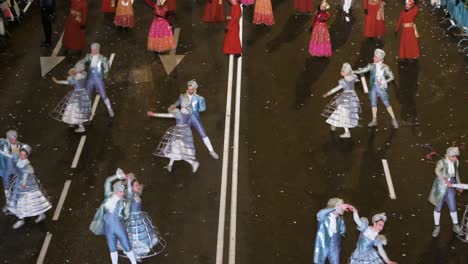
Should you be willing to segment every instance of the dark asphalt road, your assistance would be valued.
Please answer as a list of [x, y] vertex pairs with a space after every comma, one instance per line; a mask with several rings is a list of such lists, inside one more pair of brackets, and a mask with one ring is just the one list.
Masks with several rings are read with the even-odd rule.
[[[447, 208], [443, 211], [441, 236], [436, 240], [431, 237], [433, 207], [426, 201], [434, 176], [434, 162], [425, 158], [430, 150], [420, 145], [429, 144], [441, 155], [453, 143], [463, 147], [467, 140], [468, 123], [464, 115], [467, 111], [467, 60], [457, 53], [454, 38], [445, 34], [445, 25], [439, 24], [440, 15], [433, 15], [424, 4], [417, 20], [423, 57], [417, 63], [399, 62], [397, 58], [399, 40], [392, 31], [402, 7], [402, 3], [388, 3], [386, 10], [388, 32], [383, 41], [362, 38], [363, 18], [359, 0], [352, 23], [346, 23], [332, 4], [329, 25], [334, 53], [330, 59], [309, 58], [308, 50], [312, 16], [294, 16], [291, 1], [273, 1], [276, 24], [271, 28], [251, 25], [253, 8], [245, 8], [239, 172], [236, 263], [312, 263], [317, 211], [324, 207], [329, 198], [338, 196], [355, 205], [363, 216], [370, 217], [375, 213], [384, 211], [390, 216], [383, 232], [390, 241], [386, 249], [391, 259], [401, 263], [468, 264], [468, 245], [453, 237]], [[42, 39], [38, 7], [34, 6], [23, 23], [13, 28], [9, 46], [0, 50], [0, 132], [17, 128], [21, 140], [34, 146], [31, 161], [54, 206], [43, 223], [35, 224], [30, 221], [21, 229], [12, 231], [13, 217], [0, 215], [0, 263], [36, 263], [47, 231], [53, 235], [44, 263], [111, 263], [104, 237], [94, 236], [87, 228], [102, 199], [104, 179], [118, 168], [134, 172], [144, 185], [143, 206], [168, 243], [166, 250], [159, 256], [145, 259], [144, 263], [196, 264], [215, 263], [222, 160], [213, 160], [196, 133], [197, 156], [201, 163], [199, 171], [193, 175], [185, 162], [176, 163], [171, 174], [162, 169], [167, 160], [150, 155], [166, 129], [173, 125], [173, 120], [146, 118], [146, 110], [164, 111], [185, 88], [186, 81], [196, 77], [200, 85], [199, 91], [207, 100], [208, 108], [201, 118], [217, 152], [221, 154], [223, 149], [228, 59], [221, 52], [224, 25], [201, 23], [204, 1], [178, 1], [178, 14], [174, 26], [182, 29], [176, 54], [187, 54], [171, 75], [167, 76], [159, 58], [146, 50], [147, 31], [152, 20], [152, 10], [141, 1], [136, 1], [137, 27], [129, 31], [118, 31], [112, 24], [112, 18], [101, 15], [99, 1], [89, 1], [89, 23], [87, 29], [87, 42], [100, 41], [103, 55], [117, 54], [107, 81], [108, 93], [117, 116], [111, 121], [101, 101], [93, 123], [88, 127], [86, 143], [77, 169], [70, 168], [80, 137], [65, 125], [50, 118], [48, 114], [68, 91], [66, 87], [53, 84], [50, 77], [63, 78], [79, 56], [69, 57], [44, 78], [40, 78], [39, 57], [51, 53], [38, 47]], [[342, 62], [350, 62], [356, 69], [370, 61], [375, 47], [382, 47], [387, 53], [385, 60], [395, 73], [395, 80], [391, 86], [391, 101], [401, 125], [400, 130], [391, 130], [389, 116], [379, 104], [379, 129], [354, 128], [350, 140], [339, 139], [340, 130], [332, 134], [320, 113], [330, 99], [319, 96], [337, 84]], [[354, 249], [358, 234], [351, 216], [346, 214], [348, 233], [343, 240], [342, 263], [346, 262]], [[65, 180], [73, 180], [59, 221], [51, 220]], [[387, 158], [398, 199], [390, 200], [381, 160]], [[67, 11], [66, 3], [59, 2], [59, 14], [53, 38], [56, 42], [61, 34]], [[370, 120], [370, 104], [359, 84], [357, 90], [363, 109], [363, 125]], [[461, 149], [461, 180], [468, 183], [467, 149]], [[460, 221], [468, 198], [465, 193], [457, 196]]]

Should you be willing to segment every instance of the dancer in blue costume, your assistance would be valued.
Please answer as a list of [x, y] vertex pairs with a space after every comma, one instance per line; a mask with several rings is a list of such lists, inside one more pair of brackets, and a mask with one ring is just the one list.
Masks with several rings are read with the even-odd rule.
[[456, 147], [451, 147], [446, 150], [446, 156], [437, 162], [435, 170], [436, 176], [434, 180], [433, 185], [427, 200], [435, 206], [434, 213], [434, 222], [435, 226], [432, 234], [434, 238], [439, 236], [440, 230], [440, 218], [442, 209], [445, 203], [448, 205], [453, 225], [453, 232], [459, 233], [461, 229], [458, 220], [456, 201], [456, 188], [447, 186], [448, 183], [461, 183], [458, 170], [459, 164], [458, 158], [459, 154], [459, 149]]
[[314, 264], [325, 264], [328, 258], [329, 264], [339, 264], [340, 260], [341, 242], [341, 236], [344, 236], [346, 232], [345, 222], [342, 216], [345, 211], [349, 210], [352, 206], [348, 204], [345, 204], [343, 200], [338, 198], [331, 198], [327, 204], [327, 208], [320, 210], [317, 215], [318, 226], [314, 250]]
[[127, 201], [131, 203], [130, 210], [130, 217], [126, 222], [127, 231], [132, 248], [136, 256], [137, 260], [141, 260], [143, 258], [154, 256], [162, 252], [166, 246], [166, 242], [161, 236], [156, 227], [152, 223], [151, 219], [146, 212], [142, 211], [142, 201], [141, 197], [143, 189], [143, 185], [136, 179], [133, 173], [129, 173], [127, 176]]
[[[4, 189], [6, 205], [5, 205], [2, 210], [5, 214], [8, 210], [8, 200], [10, 196], [10, 188], [11, 180], [12, 176], [16, 173], [16, 167], [14, 163], [13, 159], [7, 158], [6, 156], [0, 155], [0, 175], [2, 178]], [[21, 149], [24, 144], [17, 140], [19, 134], [14, 130], [10, 130], [6, 132], [6, 139], [0, 138], [0, 150], [7, 154], [14, 155], [19, 155]]]
[[351, 136], [349, 129], [358, 126], [359, 116], [361, 111], [359, 99], [354, 89], [355, 82], [357, 82], [357, 76], [353, 74], [352, 69], [349, 63], [344, 63], [341, 70], [341, 74], [343, 78], [339, 80], [338, 85], [323, 95], [324, 98], [342, 89], [343, 89], [343, 92], [335, 96], [331, 102], [326, 107], [321, 115], [327, 118], [326, 123], [330, 124], [331, 130], [334, 131], [338, 127], [344, 127], [345, 133], [339, 136], [342, 138], [350, 138]]
[[118, 258], [117, 245], [119, 242], [124, 252], [131, 262], [133, 264], [137, 263], [136, 258], [132, 250], [131, 246], [125, 225], [123, 223], [129, 218], [130, 212], [130, 205], [125, 199], [125, 184], [122, 180], [126, 179], [127, 177], [121, 169], [117, 169], [116, 174], [107, 178], [104, 185], [104, 200], [103, 202], [97, 211], [89, 228], [95, 235], [105, 235], [110, 252], [112, 264], [118, 264]]
[[53, 207], [47, 198], [41, 185], [34, 172], [34, 169], [29, 160], [32, 149], [29, 145], [24, 144], [21, 148], [19, 155], [17, 154], [10, 154], [0, 151], [0, 155], [6, 157], [14, 162], [17, 170], [10, 186], [10, 195], [7, 206], [7, 209], [18, 218], [17, 222], [13, 225], [14, 230], [25, 224], [24, 218], [37, 216], [35, 222], [38, 223], [46, 219], [45, 212]]
[[67, 124], [71, 127], [78, 126], [74, 131], [78, 133], [86, 132], [83, 123], [89, 121], [91, 113], [91, 102], [88, 93], [85, 88], [86, 78], [86, 73], [84, 70], [84, 64], [78, 63], [75, 67], [69, 70], [67, 80], [57, 80], [54, 76], [52, 79], [56, 84], [71, 85], [75, 88], [66, 95], [60, 102], [51, 114], [54, 119]]
[[[357, 210], [354, 207], [352, 208], [354, 221], [358, 225], [358, 229], [361, 233], [358, 240], [356, 249], [353, 253], [349, 260], [349, 264], [397, 264], [397, 263], [389, 259], [383, 247], [387, 242], [385, 236], [379, 234], [383, 229], [387, 218], [385, 213], [376, 214], [372, 218], [373, 225], [369, 227], [369, 222], [367, 218], [360, 218]], [[375, 249], [377, 246], [377, 252]]]
[[173, 105], [168, 108], [168, 114], [150, 112], [148, 110], [147, 115], [151, 117], [174, 118], [176, 119], [176, 125], [168, 129], [165, 133], [153, 155], [154, 155], [171, 159], [170, 160], [169, 164], [165, 167], [169, 172], [172, 171], [172, 167], [175, 160], [183, 160], [189, 163], [192, 167], [192, 171], [195, 173], [199, 167], [199, 163], [196, 159], [194, 142], [190, 126], [191, 114], [190, 109], [184, 107], [180, 110]]
[[200, 113], [206, 111], [206, 103], [204, 97], [197, 94], [198, 85], [195, 80], [190, 80], [187, 84], [186, 94], [181, 94], [176, 102], [172, 106], [184, 108], [186, 107], [190, 107], [192, 111], [190, 122], [190, 126], [194, 128], [199, 134], [208, 150], [209, 150], [211, 156], [215, 159], [219, 158], [218, 154], [214, 150], [210, 140], [206, 133], [201, 121]]

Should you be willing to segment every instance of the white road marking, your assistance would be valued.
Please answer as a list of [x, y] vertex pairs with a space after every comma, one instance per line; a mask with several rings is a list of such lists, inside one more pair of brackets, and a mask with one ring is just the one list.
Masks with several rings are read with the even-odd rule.
[[90, 121], [92, 121], [95, 115], [96, 110], [99, 102], [100, 96], [98, 95], [97, 94], [93, 103], [91, 114]]
[[[238, 181], [238, 170], [239, 148], [240, 113], [241, 97], [242, 63], [242, 56], [237, 59], [236, 95], [235, 107], [234, 134], [233, 150], [232, 173], [231, 193], [230, 224], [230, 230], [228, 264], [235, 264], [236, 260], [236, 238], [237, 216], [237, 203]], [[241, 17], [239, 22], [240, 26], [240, 41], [242, 46], [243, 21]], [[242, 5], [241, 7], [241, 12], [243, 10]]]
[[71, 168], [76, 168], [85, 142], [86, 140], [86, 135], [83, 135], [80, 140], [77, 151], [76, 152], [72, 163]]
[[226, 106], [225, 123], [224, 138], [223, 153], [222, 176], [221, 180], [220, 201], [219, 217], [218, 228], [217, 243], [216, 260], [216, 264], [222, 264], [223, 260], [224, 246], [225, 217], [226, 206], [227, 186], [228, 169], [229, 153], [230, 129], [231, 123], [231, 109], [232, 93], [233, 71], [233, 55], [229, 55], [229, 67], [228, 74], [227, 93]]
[[28, 1], [28, 2], [24, 9], [23, 8], [23, 13], [26, 13], [33, 1], [34, 0], [32, 0]]
[[386, 159], [382, 159], [382, 162], [386, 179], [389, 191], [390, 197], [392, 199], [396, 199], [396, 196], [392, 180], [390, 172], [388, 165], [388, 163]]
[[369, 93], [368, 88], [368, 87], [365, 76], [361, 76], [361, 80], [363, 88], [363, 89], [366, 94]]
[[48, 232], [47, 233], [44, 242], [43, 246], [42, 247], [38, 258], [36, 264], [42, 264], [44, 260], [50, 243], [52, 236], [52, 234]]
[[53, 221], [57, 221], [58, 220], [66, 197], [71, 183], [71, 180], [67, 180], [65, 183], [58, 203], [54, 214], [52, 219]]

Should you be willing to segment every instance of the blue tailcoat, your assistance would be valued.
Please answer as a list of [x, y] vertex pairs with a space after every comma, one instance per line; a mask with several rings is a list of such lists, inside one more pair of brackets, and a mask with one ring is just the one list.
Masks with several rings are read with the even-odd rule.
[[334, 212], [337, 209], [331, 208], [321, 209], [317, 214], [318, 228], [315, 242], [314, 255], [314, 264], [324, 264], [328, 258], [332, 259], [336, 259], [339, 264], [340, 243], [341, 237], [345, 234], [346, 230], [344, 219], [339, 215], [336, 219], [337, 229], [337, 233], [332, 238], [329, 234], [328, 230], [330, 222], [329, 214]]

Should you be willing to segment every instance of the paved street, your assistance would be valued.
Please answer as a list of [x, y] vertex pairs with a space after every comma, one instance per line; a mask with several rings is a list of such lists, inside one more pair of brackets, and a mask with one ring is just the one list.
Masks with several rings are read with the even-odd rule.
[[[208, 24], [201, 21], [205, 3], [201, 0], [178, 1], [173, 28], [181, 28], [176, 54], [185, 56], [171, 74], [167, 74], [158, 55], [146, 50], [148, 32], [154, 13], [144, 2], [136, 0], [134, 5], [136, 28], [121, 31], [112, 25], [113, 17], [101, 14], [99, 1], [88, 1], [87, 43], [100, 42], [102, 55], [116, 55], [106, 81], [107, 92], [116, 116], [111, 120], [103, 102], [99, 101], [95, 117], [87, 129], [85, 142], [76, 168], [70, 168], [82, 136], [50, 117], [50, 113], [72, 87], [54, 84], [51, 78], [65, 79], [67, 71], [82, 57], [71, 54], [42, 79], [39, 58], [53, 51], [39, 47], [43, 37], [38, 4], [34, 2], [22, 23], [12, 26], [8, 45], [0, 47], [0, 138], [11, 128], [20, 134], [19, 141], [32, 145], [31, 162], [53, 206], [44, 222], [35, 225], [33, 217], [21, 229], [13, 230], [15, 216], [0, 214], [0, 263], [27, 264], [37, 262], [47, 234], [51, 238], [42, 263], [110, 263], [109, 251], [104, 236], [95, 236], [88, 228], [103, 198], [103, 181], [118, 168], [134, 173], [144, 185], [143, 207], [168, 244], [160, 255], [145, 259], [142, 263], [179, 264], [229, 263], [230, 255], [237, 264], [290, 263], [313, 263], [313, 250], [317, 225], [316, 212], [325, 207], [329, 198], [340, 197], [357, 207], [362, 217], [371, 218], [375, 213], [386, 212], [388, 217], [383, 233], [388, 238], [387, 255], [399, 264], [468, 264], [468, 244], [462, 242], [451, 232], [452, 226], [448, 208], [444, 207], [441, 222], [441, 235], [435, 240], [431, 235], [433, 228], [433, 206], [426, 200], [434, 179], [434, 164], [452, 144], [460, 147], [460, 179], [468, 184], [468, 121], [467, 58], [456, 51], [457, 38], [446, 32], [447, 24], [440, 24], [443, 15], [422, 2], [417, 20], [422, 57], [416, 62], [398, 61], [399, 36], [394, 35], [393, 29], [403, 6], [402, 1], [388, 1], [385, 12], [387, 32], [383, 39], [367, 40], [362, 36], [363, 20], [361, 1], [356, 1], [351, 23], [345, 22], [341, 11], [331, 1], [331, 17], [328, 23], [334, 54], [328, 59], [310, 57], [308, 49], [312, 16], [294, 14], [292, 1], [272, 0], [276, 24], [270, 27], [252, 25], [253, 7], [243, 7], [243, 60], [234, 59], [233, 69], [232, 98], [228, 96], [229, 58], [222, 53], [225, 23]], [[356, 69], [371, 62], [374, 48], [383, 48], [387, 53], [385, 61], [395, 73], [395, 80], [390, 86], [390, 100], [400, 123], [398, 131], [393, 129], [383, 105], [379, 103], [378, 129], [366, 128], [371, 116], [370, 103], [360, 84], [355, 86], [362, 106], [361, 127], [351, 129], [352, 139], [339, 139], [342, 129], [332, 132], [320, 114], [333, 97], [324, 98], [320, 96], [338, 84], [342, 64], [347, 61]], [[192, 173], [190, 165], [184, 161], [176, 162], [170, 174], [163, 168], [169, 160], [151, 155], [165, 131], [175, 124], [173, 119], [146, 117], [146, 111], [166, 112], [192, 78], [199, 83], [198, 93], [206, 98], [207, 110], [200, 117], [220, 159], [213, 160], [198, 134], [194, 131], [197, 158], [201, 164], [198, 172]], [[351, 214], [346, 212], [347, 235], [342, 239], [341, 263], [346, 263], [354, 250], [359, 234]], [[67, 1], [57, 1], [57, 16], [52, 41], [55, 45], [62, 33], [69, 7]], [[52, 220], [66, 180], [71, 183], [58, 220]], [[383, 159], [387, 160], [397, 199], [391, 199], [382, 163]], [[468, 199], [468, 191], [457, 195], [458, 216], [461, 221]], [[226, 203], [224, 228], [219, 231], [220, 201]], [[235, 100], [238, 83], [241, 88], [240, 111], [236, 113]], [[234, 162], [235, 138], [239, 135], [238, 162]], [[228, 157], [223, 155], [226, 132], [230, 132], [227, 149]], [[229, 248], [231, 234], [236, 234], [236, 248]], [[230, 129], [225, 131], [225, 118], [230, 118]], [[235, 230], [230, 213], [235, 207]], [[237, 63], [242, 63], [241, 75], [237, 76]], [[240, 118], [237, 135], [235, 118], [238, 113]], [[232, 103], [231, 113], [226, 112], [226, 103]], [[232, 186], [237, 197], [237, 201], [232, 199]], [[224, 231], [224, 239], [219, 240], [220, 231]], [[119, 263], [131, 263], [122, 257]], [[215, 260], [222, 252], [221, 263]], [[227, 184], [223, 193], [223, 176]]]

